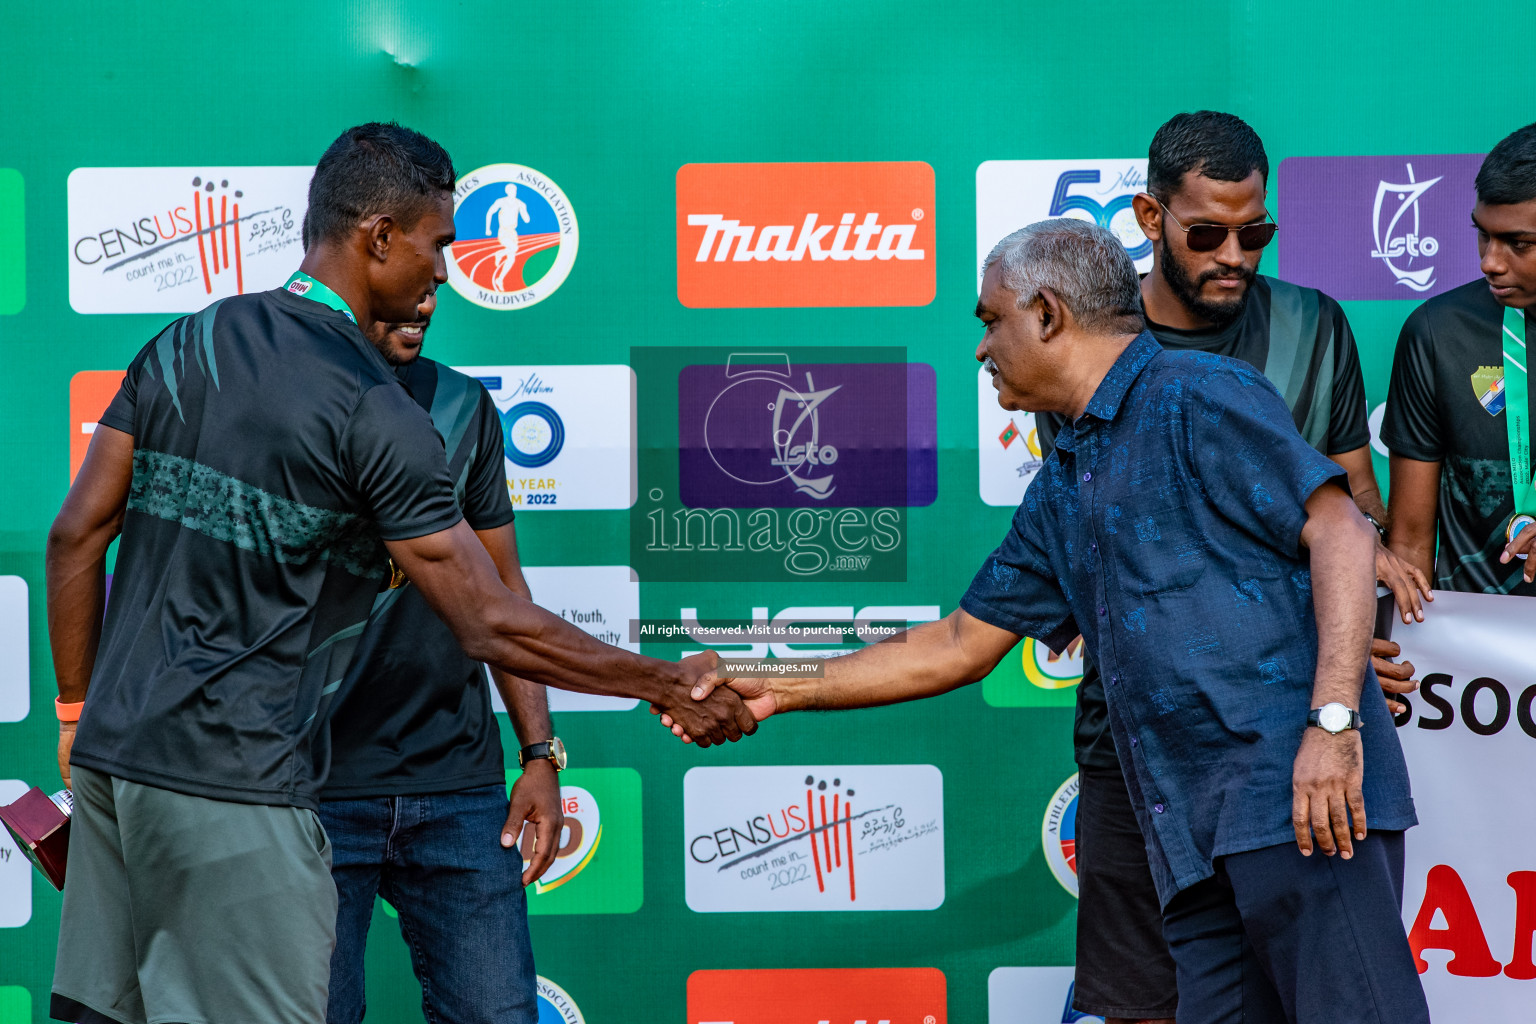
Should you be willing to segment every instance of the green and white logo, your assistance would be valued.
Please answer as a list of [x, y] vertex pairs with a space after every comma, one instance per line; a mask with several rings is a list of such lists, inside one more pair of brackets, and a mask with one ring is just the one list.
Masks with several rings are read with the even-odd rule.
[[24, 986], [0, 986], [0, 1024], [32, 1024], [32, 1009], [30, 993]]
[[25, 304], [25, 273], [24, 188], [22, 175], [14, 169], [0, 168], [0, 314], [13, 314], [19, 312]]
[[[533, 886], [528, 899], [529, 914], [565, 914], [634, 913], [643, 903], [643, 854], [640, 774], [629, 768], [572, 769], [561, 773], [561, 792], [565, 821], [555, 862]], [[529, 827], [523, 834], [521, 845], [525, 861], [533, 853], [533, 831]], [[509, 786], [518, 773], [508, 772]]]
[[1044, 707], [1071, 706], [1075, 703], [1077, 684], [1081, 682], [1083, 671], [1082, 639], [1076, 639], [1060, 654], [1053, 653], [1046, 645], [1026, 637], [984, 680], [982, 689], [984, 701], [993, 707]]

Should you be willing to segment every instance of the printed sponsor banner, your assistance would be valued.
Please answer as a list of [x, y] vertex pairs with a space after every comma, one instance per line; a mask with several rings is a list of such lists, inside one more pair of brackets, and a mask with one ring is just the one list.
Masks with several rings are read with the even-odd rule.
[[538, 1004], [538, 1024], [585, 1024], [585, 1019], [577, 1004], [565, 990], [553, 982], [541, 976], [537, 976], [536, 985]]
[[983, 681], [982, 690], [984, 702], [995, 707], [1070, 707], [1075, 705], [1078, 685], [1082, 679], [1084, 670], [1082, 638], [1075, 638], [1060, 655], [1051, 651], [1047, 645], [1026, 636], [993, 670]]
[[0, 987], [0, 1024], [32, 1024], [32, 1004], [29, 990], [20, 986], [5, 985]]
[[545, 174], [523, 165], [510, 163], [485, 166], [460, 177], [455, 190], [455, 236], [448, 264], [449, 282], [458, 293], [479, 306], [494, 309], [519, 309], [541, 302], [563, 284], [576, 260], [580, 234], [575, 212], [563, 191]]
[[0, 316], [18, 313], [25, 304], [26, 289], [25, 258], [25, 195], [24, 180], [20, 172], [9, 168], [0, 168]]
[[684, 366], [679, 382], [679, 475], [683, 504], [696, 508], [925, 506], [933, 503], [937, 493], [936, 380], [932, 366], [918, 363], [794, 363], [787, 353], [732, 353], [723, 364]]
[[1278, 174], [1279, 269], [1285, 280], [1319, 289], [1339, 300], [1403, 299], [1418, 302], [1480, 276], [1475, 230], [1467, 220], [1475, 199], [1474, 180], [1484, 156], [1475, 154], [1450, 155], [1291, 157], [1281, 161]]
[[[574, 624], [603, 642], [638, 654], [641, 644], [630, 640], [627, 628], [629, 621], [639, 617], [640, 599], [639, 580], [628, 566], [525, 566], [523, 572], [535, 603]], [[639, 699], [596, 695], [547, 687], [549, 706], [552, 712], [587, 711], [627, 711], [639, 705]], [[506, 712], [500, 693], [492, 686], [492, 701], [495, 712]]]
[[1119, 159], [1035, 160], [991, 160], [979, 164], [976, 174], [977, 216], [977, 279], [979, 291], [983, 262], [997, 242], [1018, 229], [1038, 221], [1058, 217], [1070, 217], [1098, 224], [1117, 234], [1131, 255], [1140, 274], [1151, 270], [1152, 243], [1142, 234], [1131, 206], [1132, 196], [1146, 189], [1147, 159], [1143, 157]]
[[[554, 864], [537, 880], [528, 896], [529, 914], [634, 913], [643, 903], [643, 848], [640, 775], [631, 768], [572, 769], [560, 773], [564, 823]], [[520, 838], [525, 867], [534, 850], [534, 829], [528, 825]], [[521, 772], [509, 769], [507, 776], [509, 790]]]
[[468, 366], [455, 368], [480, 380], [490, 393], [502, 418], [509, 492], [515, 509], [624, 509], [635, 503], [635, 375], [624, 365], [528, 365], [524, 366]]
[[1074, 967], [1000, 967], [993, 970], [988, 977], [988, 1024], [1103, 1024], [1103, 1018], [1074, 1010], [1071, 1005], [1074, 985]]
[[0, 576], [0, 722], [18, 722], [26, 718], [30, 710], [29, 607], [27, 582], [21, 576]]
[[[697, 607], [680, 608], [678, 622], [694, 639], [719, 653], [723, 659], [791, 659], [828, 658], [852, 653], [865, 645], [878, 642], [920, 623], [935, 621], [941, 617], [940, 605], [873, 605], [861, 606], [787, 606], [769, 618], [769, 606], [752, 607], [750, 617], [701, 618]], [[700, 622], [724, 622], [748, 632], [744, 640], [722, 640], [698, 630]], [[839, 628], [840, 642], [829, 644], [827, 635], [809, 637], [803, 641], [784, 639], [785, 632], [793, 629], [820, 630], [827, 627]], [[685, 649], [681, 657], [699, 652]]]
[[1075, 844], [1075, 824], [1080, 786], [1079, 776], [1075, 772], [1057, 790], [1047, 805], [1042, 821], [1042, 846], [1047, 863], [1058, 883], [1074, 897], [1079, 896]]
[[684, 778], [684, 850], [686, 902], [696, 912], [933, 910], [944, 900], [943, 783], [941, 771], [931, 765], [697, 767]]
[[[24, 926], [30, 921], [32, 913], [32, 877], [34, 868], [24, 853], [17, 849], [8, 831], [0, 827], [0, 928], [12, 928]], [[0, 805], [12, 803], [30, 790], [31, 784], [18, 780], [0, 780]]]
[[896, 1024], [944, 1024], [947, 1020], [946, 978], [941, 971], [932, 968], [862, 969], [701, 970], [693, 972], [688, 979], [688, 1024]]
[[1531, 620], [1536, 604], [1527, 598], [1437, 592], [1422, 624], [1395, 625], [1393, 638], [1416, 669], [1422, 688], [1407, 698], [1410, 708], [1397, 729], [1407, 758], [1420, 825], [1407, 834], [1407, 866], [1403, 913], [1435, 1020], [1521, 1020], [1529, 1017], [1536, 977], [1531, 950], [1536, 929], [1536, 847], [1531, 830], [1536, 819], [1536, 792], [1527, 782], [1536, 753], [1536, 678], [1530, 659]]
[[70, 382], [70, 481], [73, 482], [83, 462], [99, 418], [111, 403], [126, 375], [126, 371], [109, 370], [105, 371], [82, 371], [73, 375]]
[[687, 164], [676, 173], [678, 301], [691, 308], [756, 307], [906, 306], [929, 304], [935, 295], [934, 172], [923, 162]]
[[989, 506], [1016, 507], [1022, 502], [1025, 491], [1043, 465], [1042, 447], [1038, 433], [1035, 413], [1006, 410], [1000, 406], [993, 378], [984, 368], [978, 368], [978, 434], [979, 490], [981, 498]]
[[81, 167], [67, 178], [70, 305], [78, 313], [191, 313], [218, 299], [279, 287], [299, 264], [303, 253], [301, 233], [312, 166], [183, 167]]

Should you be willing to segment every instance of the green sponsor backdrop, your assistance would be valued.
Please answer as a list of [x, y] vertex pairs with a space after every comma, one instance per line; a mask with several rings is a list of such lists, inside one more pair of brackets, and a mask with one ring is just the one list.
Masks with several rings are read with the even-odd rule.
[[[641, 615], [674, 619], [685, 605], [706, 618], [748, 618], [752, 606], [936, 604], [948, 612], [1010, 518], [976, 496], [975, 167], [986, 159], [1119, 157], [1143, 153], [1154, 128], [1175, 111], [1211, 106], [1240, 112], [1262, 133], [1274, 168], [1287, 155], [1480, 152], [1533, 114], [1500, 44], [1518, 24], [1504, 8], [1418, 3], [1109, 2], [1097, 4], [652, 0], [585, 0], [536, 6], [495, 3], [105, 3], [8, 5], [6, 60], [0, 63], [0, 176], [0, 411], [7, 441], [0, 485], [0, 569], [30, 584], [32, 714], [0, 728], [0, 776], [53, 786], [52, 671], [44, 630], [43, 546], [68, 481], [68, 378], [78, 370], [121, 368], [169, 315], [77, 315], [67, 293], [66, 178], [75, 167], [309, 165], [346, 124], [395, 117], [442, 140], [462, 170], [503, 162], [526, 164], [559, 181], [581, 221], [580, 255], [563, 288], [537, 306], [512, 312], [478, 308], [446, 289], [428, 344], [431, 355], [454, 364], [625, 363], [635, 345], [897, 345], [938, 372], [939, 499], [909, 513], [910, 553], [906, 583], [644, 583]], [[682, 1020], [688, 972], [702, 968], [936, 966], [947, 976], [951, 1020], [984, 1020], [987, 975], [996, 966], [1070, 963], [1076, 903], [1050, 875], [1040, 844], [1042, 814], [1071, 769], [1070, 708], [973, 687], [927, 704], [769, 722], [759, 738], [718, 751], [681, 747], [643, 711], [559, 715], [575, 765], [637, 771], [645, 835], [603, 837], [636, 859], [628, 887], [609, 881], [627, 913], [591, 914], [573, 879], [566, 914], [535, 915], [531, 928], [540, 971], [570, 992], [590, 1022]], [[938, 911], [696, 915], [684, 904], [682, 774], [695, 764], [934, 763], [944, 772], [947, 896]], [[937, 298], [918, 308], [689, 310], [677, 302], [674, 260], [674, 175], [684, 162], [926, 160], [936, 173]], [[0, 1021], [45, 1018], [60, 899], [35, 879], [30, 924], [0, 931]], [[528, 511], [518, 527], [529, 564], [626, 564], [629, 512]], [[419, 1020], [418, 993], [393, 922], [380, 914], [370, 954], [370, 1021]], [[1392, 344], [1412, 302], [1349, 303], [1373, 407], [1383, 399]]]

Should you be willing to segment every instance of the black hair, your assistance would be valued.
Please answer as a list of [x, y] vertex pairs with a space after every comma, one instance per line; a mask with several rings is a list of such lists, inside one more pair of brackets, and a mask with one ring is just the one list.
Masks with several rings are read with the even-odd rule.
[[1477, 174], [1475, 181], [1476, 194], [1479, 201], [1490, 205], [1512, 205], [1536, 199], [1536, 124], [1531, 124], [1517, 130], [1500, 141], [1486, 157]]
[[1261, 140], [1248, 124], [1233, 114], [1203, 110], [1192, 113], [1180, 113], [1163, 124], [1155, 134], [1148, 151], [1148, 191], [1161, 200], [1170, 199], [1180, 191], [1187, 173], [1194, 172], [1216, 181], [1241, 182], [1258, 169], [1267, 185], [1269, 162]]
[[373, 122], [346, 129], [322, 155], [309, 186], [305, 234], [306, 245], [347, 236], [364, 218], [381, 213], [391, 215], [405, 230], [411, 230], [437, 197], [454, 189], [456, 177], [450, 156], [440, 145], [423, 135], [393, 122]]

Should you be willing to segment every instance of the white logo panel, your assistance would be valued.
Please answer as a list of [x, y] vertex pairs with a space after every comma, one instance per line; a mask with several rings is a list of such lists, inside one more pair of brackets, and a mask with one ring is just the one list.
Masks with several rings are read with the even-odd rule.
[[1074, 967], [998, 967], [988, 977], [988, 1023], [993, 1024], [1103, 1024], [1103, 1018], [1073, 1010], [1071, 1005], [1075, 972]]
[[696, 912], [887, 910], [933, 910], [944, 901], [943, 774], [933, 765], [697, 767], [684, 775], [685, 883], [687, 905]]
[[297, 267], [303, 255], [301, 232], [313, 168], [308, 166], [85, 167], [76, 169], [68, 176], [68, 253], [70, 305], [78, 313], [190, 313], [218, 299], [280, 287]]
[[0, 722], [17, 722], [26, 718], [30, 711], [29, 632], [28, 588], [24, 578], [17, 576], [0, 576]]
[[983, 367], [978, 372], [978, 430], [979, 494], [985, 503], [996, 506], [1015, 507], [1022, 501], [1025, 491], [1043, 464], [1042, 447], [1038, 434], [1036, 414], [1003, 409], [998, 403], [998, 395], [991, 376]]
[[[0, 826], [0, 928], [24, 927], [30, 920], [32, 909], [32, 882], [33, 866], [24, 853], [17, 849], [8, 831]], [[0, 780], [0, 805], [12, 803], [30, 790], [30, 786], [18, 780]]]
[[509, 492], [515, 509], [628, 509], [636, 500], [635, 375], [626, 365], [456, 366], [460, 372], [479, 378], [489, 391], [502, 418]]
[[977, 168], [977, 277], [979, 289], [982, 262], [997, 242], [1018, 229], [1038, 221], [1058, 217], [1071, 217], [1096, 223], [1115, 233], [1130, 253], [1140, 274], [1151, 270], [1151, 243], [1143, 236], [1131, 207], [1131, 197], [1146, 189], [1147, 160], [1143, 158], [1064, 160], [996, 160], [983, 162]]
[[[639, 580], [629, 566], [523, 566], [523, 573], [536, 604], [576, 625], [603, 642], [636, 653], [640, 653], [640, 644], [629, 642], [629, 621], [640, 617]], [[638, 699], [594, 695], [548, 687], [550, 711], [628, 711], [640, 703]], [[492, 687], [493, 708], [499, 713], [506, 710], [500, 694]]]

